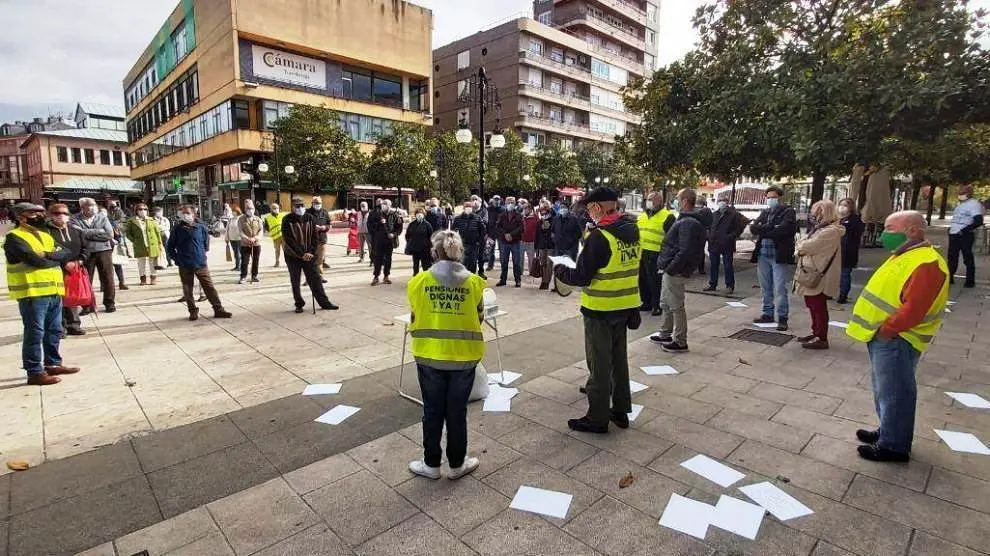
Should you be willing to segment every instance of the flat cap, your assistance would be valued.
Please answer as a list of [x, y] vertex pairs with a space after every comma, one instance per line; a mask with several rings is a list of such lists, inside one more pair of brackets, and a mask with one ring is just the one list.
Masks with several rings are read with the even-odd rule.
[[28, 202], [21, 202], [12, 206], [11, 209], [16, 216], [24, 212], [39, 212], [37, 211], [43, 212], [46, 210], [43, 206]]
[[618, 193], [611, 188], [602, 186], [594, 189], [585, 197], [582, 200], [584, 204], [599, 202], [617, 202], [619, 198]]

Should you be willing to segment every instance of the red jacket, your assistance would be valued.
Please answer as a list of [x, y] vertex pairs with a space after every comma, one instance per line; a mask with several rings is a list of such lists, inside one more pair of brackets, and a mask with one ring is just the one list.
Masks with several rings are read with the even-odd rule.
[[523, 221], [523, 228], [522, 241], [528, 243], [535, 243], [540, 220], [538, 216], [535, 213], [530, 216], [524, 216]]

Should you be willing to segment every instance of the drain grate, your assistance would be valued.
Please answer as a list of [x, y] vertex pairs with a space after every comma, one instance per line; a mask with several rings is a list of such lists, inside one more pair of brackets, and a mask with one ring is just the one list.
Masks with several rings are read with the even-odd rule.
[[729, 336], [728, 338], [756, 343], [781, 347], [791, 340], [795, 336], [788, 334], [759, 330], [743, 329]]

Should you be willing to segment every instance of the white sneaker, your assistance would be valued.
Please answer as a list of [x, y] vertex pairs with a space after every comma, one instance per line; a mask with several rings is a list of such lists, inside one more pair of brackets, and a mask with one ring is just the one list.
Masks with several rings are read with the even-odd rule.
[[246, 281], [244, 278], [240, 278], [238, 282], [239, 285], [243, 285]]
[[424, 460], [417, 460], [409, 462], [409, 470], [413, 473], [420, 476], [435, 480], [439, 479], [441, 476], [441, 472], [439, 467], [431, 467], [425, 464]]
[[657, 332], [652, 335], [649, 338], [650, 341], [658, 344], [667, 343], [673, 340], [671, 334], [664, 334], [661, 332]]
[[447, 478], [451, 480], [456, 480], [473, 472], [479, 467], [480, 462], [477, 458], [471, 457], [467, 457], [461, 466], [457, 468], [450, 468]]

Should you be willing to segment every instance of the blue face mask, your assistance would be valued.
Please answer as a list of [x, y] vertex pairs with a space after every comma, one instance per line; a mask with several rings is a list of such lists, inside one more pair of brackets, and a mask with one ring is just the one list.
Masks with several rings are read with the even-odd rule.
[[566, 208], [560, 208], [559, 210], [559, 214], [562, 216], [567, 216], [569, 212], [570, 211]]
[[671, 203], [671, 208], [674, 212], [679, 210], [679, 199], [674, 199]]
[[774, 197], [776, 198], [768, 198], [766, 199], [766, 203], [768, 207], [773, 208], [777, 207], [779, 204], [779, 198]]

